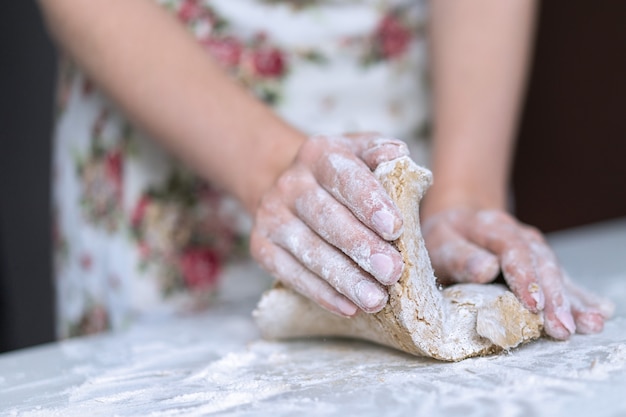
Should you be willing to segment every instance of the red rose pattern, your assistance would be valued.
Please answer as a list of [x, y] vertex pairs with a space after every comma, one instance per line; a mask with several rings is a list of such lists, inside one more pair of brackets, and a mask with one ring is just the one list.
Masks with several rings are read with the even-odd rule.
[[123, 159], [121, 150], [117, 149], [110, 152], [105, 156], [105, 173], [107, 178], [114, 186], [116, 197], [119, 199], [121, 199], [123, 188]]
[[208, 17], [211, 17], [206, 8], [205, 8], [199, 4], [198, 0], [186, 0], [181, 3], [181, 5], [178, 11], [178, 18], [184, 22], [188, 22]]
[[285, 73], [285, 61], [282, 53], [276, 48], [270, 48], [262, 47], [253, 52], [252, 59], [255, 72], [258, 76], [266, 78], [279, 78]]
[[213, 287], [216, 283], [220, 268], [220, 264], [218, 256], [210, 249], [202, 248], [192, 248], [183, 253], [180, 259], [180, 267], [184, 281], [187, 287], [193, 290], [204, 290]]
[[134, 210], [131, 218], [131, 222], [133, 227], [139, 227], [145, 215], [146, 209], [151, 200], [146, 196], [142, 196], [139, 200]]
[[79, 162], [79, 170], [82, 188], [81, 204], [86, 217], [91, 220], [94, 224], [103, 225], [110, 231], [118, 230], [122, 216], [122, 201], [124, 182], [123, 173], [124, 158], [122, 148], [118, 147], [107, 150], [102, 149], [99, 137], [94, 137], [91, 153], [86, 160]]
[[[150, 274], [160, 277], [164, 297], [170, 295], [168, 291], [177, 292], [181, 291], [206, 292], [215, 288], [222, 266], [241, 236], [233, 228], [226, 209], [221, 204], [221, 195], [210, 190], [200, 194], [190, 210], [187, 202], [178, 201], [176, 196], [168, 194], [167, 190], [157, 196], [147, 193], [139, 199], [131, 213], [123, 213], [122, 198], [124, 183], [124, 162], [126, 147], [117, 145], [109, 146], [100, 139], [109, 112], [103, 111], [94, 123], [91, 133], [95, 146], [86, 161], [80, 161], [85, 200], [91, 223], [111, 231], [125, 225], [132, 228], [140, 262], [150, 268], [155, 267]], [[214, 12], [209, 1], [193, 0], [183, 0], [172, 3], [178, 5], [175, 13], [198, 37], [200, 43], [211, 56], [247, 87], [261, 96], [280, 97], [282, 92], [281, 80], [289, 70], [291, 55], [322, 65], [326, 62], [317, 50], [303, 52], [282, 50], [266, 32], [259, 32], [246, 39], [234, 37], [228, 22]], [[351, 50], [355, 48], [372, 53], [373, 61], [399, 59], [408, 51], [413, 36], [412, 29], [403, 19], [402, 10], [389, 10], [370, 33], [358, 38], [350, 39], [338, 46]], [[151, 227], [148, 212], [153, 204], [163, 204], [162, 198], [174, 205], [180, 204], [185, 207], [183, 211], [191, 216], [202, 215], [191, 220], [190, 233], [171, 246], [173, 250], [166, 253], [146, 235], [146, 228]], [[75, 335], [99, 332], [110, 327], [110, 317], [103, 303], [90, 302], [80, 319], [72, 324]], [[59, 100], [62, 109], [70, 94], [72, 74], [81, 74], [68, 65]], [[83, 252], [78, 254], [79, 266], [86, 271], [96, 267], [91, 256]], [[81, 78], [78, 91], [86, 96], [94, 92], [94, 84], [88, 78]], [[64, 240], [59, 231], [54, 229], [56, 251], [66, 252]], [[113, 288], [119, 287], [121, 276], [109, 276], [109, 285]]]
[[166, 297], [187, 290], [201, 291], [205, 293], [214, 288], [223, 262], [230, 257], [238, 256], [239, 252], [233, 250], [242, 235], [236, 231], [237, 217], [232, 213], [233, 208], [224, 194], [204, 182], [191, 177], [186, 179], [173, 175], [162, 187], [149, 189], [137, 202], [129, 217], [142, 270], [150, 270], [152, 275], [158, 279], [162, 292]]
[[376, 35], [376, 39], [379, 45], [381, 52], [385, 58], [392, 59], [402, 56], [407, 50], [411, 40], [411, 32], [400, 20], [396, 14], [389, 14], [383, 18], [378, 27]]

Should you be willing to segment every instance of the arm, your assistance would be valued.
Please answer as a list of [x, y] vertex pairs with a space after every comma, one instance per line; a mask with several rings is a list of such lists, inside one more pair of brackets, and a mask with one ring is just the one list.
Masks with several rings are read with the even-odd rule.
[[[382, 285], [395, 283], [400, 277], [403, 268], [400, 253], [388, 242], [401, 234], [402, 221], [398, 210], [371, 172], [378, 163], [409, 153], [404, 144], [375, 135], [324, 137], [308, 140], [222, 72], [184, 28], [154, 2], [145, 0], [40, 0], [51, 31], [72, 57], [125, 112], [132, 121], [143, 128], [206, 179], [218, 184], [241, 200], [256, 217], [251, 246], [253, 256], [279, 279], [333, 312], [346, 316], [356, 314], [357, 307], [370, 312], [382, 309], [388, 297]], [[319, 212], [331, 212], [330, 218], [320, 222]]]
[[532, 0], [509, 1], [487, 0], [464, 2], [449, 0], [433, 0], [432, 5], [432, 61], [434, 80], [435, 143], [433, 152], [433, 169], [436, 174], [436, 181], [424, 207], [426, 216], [444, 207], [459, 204], [470, 204], [474, 207], [505, 209], [508, 183], [515, 133], [528, 61], [535, 4]]
[[424, 208], [424, 236], [438, 277], [444, 281], [459, 282], [490, 282], [502, 271], [510, 288], [528, 309], [535, 312], [544, 311], [545, 331], [555, 338], [566, 339], [575, 331], [587, 333], [600, 331], [610, 310], [609, 306], [600, 302], [586, 300], [565, 276], [554, 254], [538, 231], [520, 223], [505, 212], [507, 192], [515, 133], [528, 60], [536, 2], [529, 0], [510, 1], [484, 0], [469, 2], [449, 0], [432, 0], [432, 60], [434, 84], [435, 119], [433, 168], [436, 181], [426, 198]]
[[[262, 194], [290, 164], [304, 140], [304, 136], [281, 120], [268, 108], [235, 83], [214, 63], [186, 30], [155, 2], [143, 0], [40, 0], [50, 30], [57, 40], [70, 55], [120, 106], [128, 116], [204, 177], [215, 182], [238, 197], [251, 212], [255, 209]], [[251, 171], [256, 175], [244, 175]]]

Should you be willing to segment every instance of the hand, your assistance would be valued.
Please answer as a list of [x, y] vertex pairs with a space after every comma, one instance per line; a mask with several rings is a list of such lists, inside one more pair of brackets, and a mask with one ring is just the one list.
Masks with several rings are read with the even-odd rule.
[[251, 253], [258, 262], [281, 282], [315, 301], [327, 310], [343, 316], [352, 316], [357, 313], [357, 307], [366, 312], [378, 312], [385, 306], [389, 296], [384, 286], [396, 283], [402, 274], [403, 264], [401, 254], [388, 242], [399, 237], [402, 232], [402, 220], [400, 212], [372, 172], [380, 163], [408, 155], [408, 149], [403, 142], [373, 134], [339, 136], [314, 136], [303, 144], [294, 162], [278, 179], [275, 185], [266, 192], [257, 211], [251, 237]]
[[567, 339], [573, 333], [595, 333], [601, 331], [605, 320], [611, 316], [614, 307], [610, 302], [594, 295], [573, 284], [559, 265], [555, 255], [539, 231], [518, 221], [503, 211], [495, 210], [477, 210], [468, 208], [443, 210], [427, 218], [423, 224], [423, 233], [436, 275], [443, 283], [460, 282], [486, 283], [494, 280], [501, 270], [508, 285], [524, 306], [533, 312], [544, 312], [544, 327], [547, 334], [557, 339]]

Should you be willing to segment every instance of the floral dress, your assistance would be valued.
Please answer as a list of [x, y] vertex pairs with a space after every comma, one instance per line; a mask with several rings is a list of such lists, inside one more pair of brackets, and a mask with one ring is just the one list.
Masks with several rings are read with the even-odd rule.
[[[200, 310], [209, 304], [224, 270], [247, 256], [247, 233], [252, 223], [235, 200], [193, 174], [126, 119], [108, 99], [69, 61], [61, 60], [53, 166], [53, 194], [55, 273], [57, 296], [57, 333], [61, 338], [111, 329], [119, 329], [140, 318]], [[327, 133], [374, 130], [409, 141], [425, 136], [427, 122], [424, 27], [425, 8], [419, 1], [401, 0], [159, 0], [160, 5], [177, 17], [221, 66], [291, 124], [308, 133]], [[413, 157], [421, 158], [426, 153], [419, 150]]]

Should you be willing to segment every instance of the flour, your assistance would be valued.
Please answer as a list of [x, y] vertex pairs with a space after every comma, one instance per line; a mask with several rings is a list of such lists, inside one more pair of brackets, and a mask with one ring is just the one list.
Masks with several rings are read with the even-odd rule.
[[[350, 319], [333, 315], [288, 288], [276, 288], [265, 294], [259, 303], [255, 316], [264, 336], [269, 339], [330, 336], [359, 338], [390, 346], [415, 355], [433, 357], [443, 360], [456, 361], [472, 356], [487, 354], [515, 347], [522, 343], [539, 337], [542, 324], [541, 316], [527, 311], [512, 294], [502, 287], [471, 284], [455, 285], [444, 291], [439, 291], [420, 230], [419, 217], [419, 202], [432, 181], [432, 173], [415, 165], [407, 156], [382, 164], [375, 170], [375, 175], [401, 211], [406, 232], [394, 242], [403, 257], [404, 269], [398, 282], [388, 286], [389, 300], [381, 311], [374, 314], [360, 313]], [[345, 288], [351, 274], [336, 275], [342, 268], [335, 268], [335, 274], [325, 278], [331, 285], [347, 295], [358, 296], [364, 282]], [[330, 161], [337, 172], [355, 170], [354, 161], [337, 156]], [[331, 262], [331, 258], [319, 252], [318, 257]], [[381, 304], [387, 300], [380, 298]]]
[[[443, 363], [360, 342], [312, 340], [283, 343], [259, 341], [253, 322], [246, 318], [252, 303], [226, 304], [201, 316], [157, 326], [145, 326], [115, 337], [81, 339], [64, 343], [55, 353], [56, 361], [70, 363], [33, 386], [28, 372], [19, 383], [11, 379], [0, 385], [0, 399], [5, 406], [0, 414], [18, 417], [150, 416], [155, 417], [215, 415], [237, 417], [253, 415], [278, 417], [291, 415], [324, 416], [437, 415], [442, 417], [495, 415], [516, 417], [557, 415], [607, 417], [620, 415], [626, 383], [626, 318], [622, 316], [607, 322], [604, 333], [588, 336], [575, 335], [567, 342], [542, 340], [498, 356], [472, 358], [456, 363]], [[239, 286], [257, 276], [249, 273], [232, 285]], [[62, 381], [73, 381], [60, 390]], [[611, 404], [611, 408], [601, 408], [598, 404]], [[33, 362], [27, 354], [24, 363]]]
[[[333, 175], [330, 181], [332, 185], [328, 190], [335, 198], [345, 206], [350, 208], [351, 212], [364, 223], [368, 225], [371, 220], [377, 220], [383, 226], [380, 231], [383, 238], [389, 240], [397, 238], [402, 231], [400, 227], [395, 227], [394, 219], [399, 218], [395, 213], [389, 212], [380, 199], [381, 194], [373, 191], [380, 188], [373, 177], [362, 174], [370, 170], [364, 163], [339, 154], [331, 154], [327, 159], [332, 168]], [[375, 213], [373, 219], [368, 218], [368, 213], [363, 212], [362, 207], [374, 208], [379, 206], [379, 211]], [[355, 207], [352, 202], [360, 202]]]
[[401, 416], [479, 417], [488, 415], [514, 417], [613, 417], [626, 415], [626, 279], [626, 268], [621, 274], [576, 276], [600, 295], [611, 295], [617, 306], [616, 317], [608, 321], [602, 333], [587, 336], [575, 335], [568, 341], [540, 340], [500, 355], [474, 358], [455, 363], [444, 363], [361, 342], [319, 339], [284, 343], [262, 341], [250, 314], [261, 292], [268, 287], [270, 280], [255, 265], [247, 264], [228, 269], [219, 300], [204, 314], [155, 323], [144, 323], [125, 333], [78, 339], [0, 356], [0, 415], [15, 417], [168, 417], [216, 415], [226, 417], [265, 416], [278, 417], [300, 415], [315, 417], [358, 415], [362, 417]]

